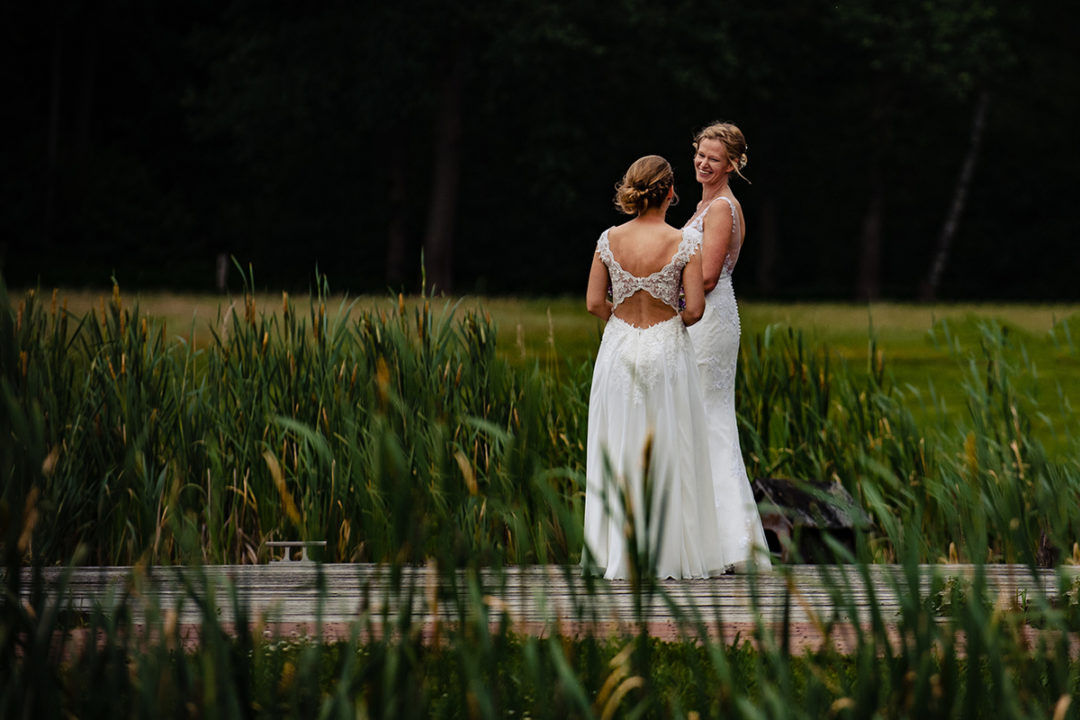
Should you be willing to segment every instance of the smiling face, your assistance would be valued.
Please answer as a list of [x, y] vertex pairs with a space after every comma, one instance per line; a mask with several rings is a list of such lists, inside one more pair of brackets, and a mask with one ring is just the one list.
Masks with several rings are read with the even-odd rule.
[[704, 138], [699, 143], [693, 159], [696, 180], [705, 186], [718, 184], [725, 180], [734, 167], [728, 156], [725, 144], [718, 139]]

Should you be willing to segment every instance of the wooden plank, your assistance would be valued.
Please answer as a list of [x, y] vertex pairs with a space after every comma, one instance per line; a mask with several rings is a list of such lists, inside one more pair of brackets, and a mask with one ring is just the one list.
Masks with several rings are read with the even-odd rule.
[[[366, 564], [325, 564], [290, 562], [259, 566], [156, 567], [148, 570], [123, 567], [46, 568], [41, 571], [47, 594], [77, 611], [89, 612], [96, 607], [113, 608], [127, 596], [136, 618], [142, 621], [172, 610], [182, 623], [199, 623], [202, 614], [191, 593], [210, 599], [214, 614], [223, 622], [235, 622], [232, 593], [251, 616], [275, 622], [312, 623], [319, 618], [328, 623], [348, 623], [366, 614], [377, 617], [407, 612], [417, 622], [458, 620], [458, 604], [474, 616], [480, 609], [464, 600], [471, 583], [493, 621], [505, 613], [517, 624], [548, 624], [561, 621], [628, 622], [636, 617], [637, 600], [630, 582], [583, 578], [578, 569], [559, 566], [522, 566], [457, 573], [451, 578], [440, 578], [431, 567], [403, 567], [395, 573], [389, 567]], [[650, 621], [671, 623], [681, 619], [729, 623], [778, 622], [809, 623], [845, 620], [867, 623], [875, 610], [886, 618], [899, 618], [910, 588], [906, 569], [893, 565], [875, 565], [860, 569], [854, 566], [783, 566], [763, 575], [728, 575], [707, 580], [659, 581], [656, 594], [642, 599], [642, 616]], [[1077, 568], [1032, 571], [1023, 565], [988, 565], [983, 568], [988, 599], [1004, 604], [1019, 598], [1056, 597], [1060, 585], [1071, 586], [1078, 579]], [[928, 565], [918, 567], [915, 582], [920, 600], [947, 582], [969, 583], [977, 571], [972, 565]], [[29, 599], [33, 572], [23, 570], [22, 597]]]

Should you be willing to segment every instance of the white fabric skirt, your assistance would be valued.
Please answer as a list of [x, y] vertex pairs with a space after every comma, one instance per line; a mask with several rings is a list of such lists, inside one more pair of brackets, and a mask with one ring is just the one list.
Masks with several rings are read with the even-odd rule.
[[687, 331], [679, 315], [643, 330], [613, 316], [606, 325], [595, 365], [589, 406], [583, 565], [609, 579], [629, 578], [632, 566], [662, 578], [697, 578], [723, 574], [732, 562], [723, 554], [708, 445], [708, 435], [695, 356]]

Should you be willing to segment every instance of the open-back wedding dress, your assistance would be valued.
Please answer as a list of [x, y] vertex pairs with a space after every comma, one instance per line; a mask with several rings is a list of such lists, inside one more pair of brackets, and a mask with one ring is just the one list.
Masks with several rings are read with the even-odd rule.
[[[583, 565], [611, 579], [628, 578], [632, 566], [662, 578], [692, 578], [723, 574], [733, 560], [726, 551], [718, 528], [717, 501], [714, 494], [705, 416], [694, 351], [680, 315], [641, 329], [613, 314], [606, 324], [595, 364], [589, 405]], [[607, 230], [599, 238], [596, 251], [608, 269], [614, 308], [637, 292], [647, 292], [677, 311], [683, 267], [700, 248], [701, 233], [688, 228], [667, 266], [643, 278], [624, 270], [610, 248]]]

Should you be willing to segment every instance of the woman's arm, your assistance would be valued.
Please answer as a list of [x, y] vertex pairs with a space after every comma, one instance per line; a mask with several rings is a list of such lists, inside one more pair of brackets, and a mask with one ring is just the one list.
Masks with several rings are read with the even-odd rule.
[[702, 247], [701, 252], [704, 290], [707, 294], [716, 286], [723, 268], [723, 264], [730, 247], [733, 225], [732, 216], [727, 203], [718, 199], [713, 201], [714, 205], [721, 206], [712, 208], [705, 217]]
[[599, 254], [594, 254], [587, 287], [586, 304], [588, 311], [592, 314], [605, 321], [609, 319], [612, 312], [612, 304], [607, 298], [608, 287], [610, 282], [607, 267], [600, 258]]
[[692, 325], [701, 319], [705, 309], [704, 286], [702, 271], [702, 252], [694, 254], [684, 268], [682, 274], [682, 281], [685, 300], [685, 307], [680, 314], [686, 327]]

